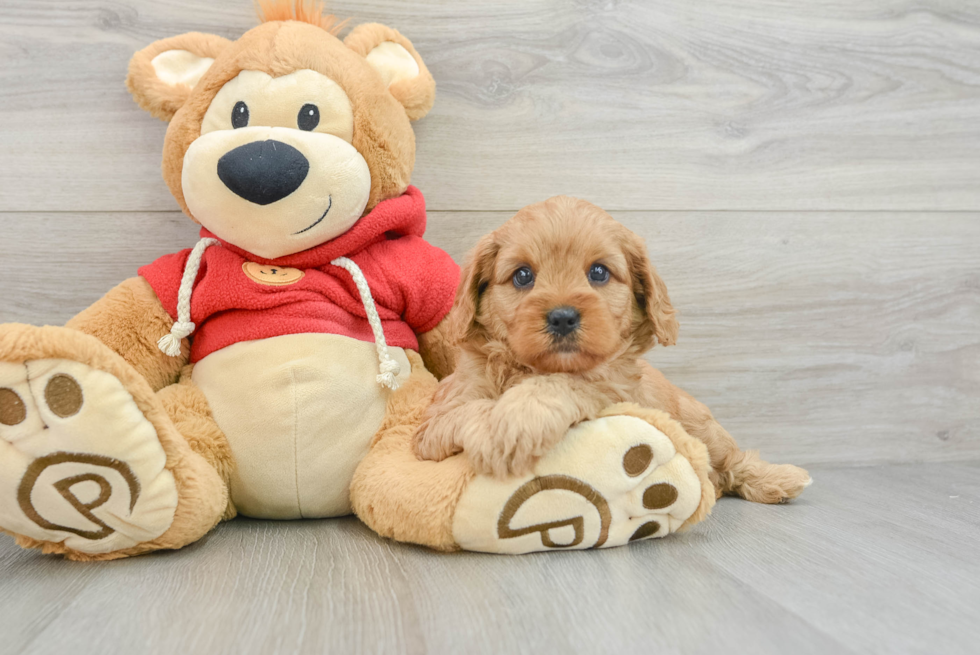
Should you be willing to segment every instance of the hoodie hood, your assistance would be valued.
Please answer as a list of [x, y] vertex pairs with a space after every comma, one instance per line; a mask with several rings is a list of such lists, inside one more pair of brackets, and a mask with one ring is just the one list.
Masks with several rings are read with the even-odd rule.
[[338, 257], [354, 255], [377, 242], [408, 236], [422, 237], [426, 227], [426, 214], [424, 197], [416, 187], [410, 185], [402, 196], [380, 202], [374, 209], [362, 217], [344, 234], [305, 251], [273, 259], [259, 257], [221, 239], [205, 228], [200, 231], [201, 238], [211, 238], [216, 240], [224, 247], [250, 261], [265, 265], [273, 265], [300, 269], [317, 268], [328, 264]]
[[[378, 204], [345, 234], [306, 251], [275, 259], [261, 259], [204, 231], [196, 247], [165, 256], [139, 270], [174, 321], [169, 334], [162, 335], [158, 347], [168, 355], [180, 355], [185, 337], [191, 337], [191, 362], [195, 362], [220, 349], [242, 341], [265, 339], [287, 334], [312, 333], [337, 334], [377, 344], [382, 376], [391, 372], [386, 354], [388, 346], [418, 350], [417, 336], [434, 328], [451, 309], [459, 277], [459, 268], [446, 253], [423, 240], [426, 222], [424, 199], [417, 189], [411, 186], [404, 195]], [[266, 274], [285, 277], [262, 278]]]

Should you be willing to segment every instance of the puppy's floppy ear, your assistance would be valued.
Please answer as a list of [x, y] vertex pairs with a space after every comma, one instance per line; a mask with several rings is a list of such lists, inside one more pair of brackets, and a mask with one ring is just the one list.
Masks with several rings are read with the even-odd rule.
[[403, 106], [410, 120], [415, 121], [426, 115], [433, 105], [435, 97], [435, 82], [422, 59], [410, 41], [396, 30], [381, 24], [374, 23], [358, 25], [344, 39], [345, 45], [366, 59], [371, 66], [378, 72], [389, 91]]
[[639, 315], [637, 323], [634, 327], [634, 338], [637, 344], [645, 350], [654, 345], [654, 340], [665, 346], [676, 344], [679, 326], [664, 281], [659, 277], [651, 263], [643, 239], [623, 227], [623, 249], [629, 269]]
[[188, 99], [193, 89], [221, 51], [232, 43], [223, 37], [200, 33], [189, 33], [157, 41], [136, 53], [131, 59], [126, 84], [135, 101], [145, 110], [161, 120], [169, 121]]
[[481, 328], [477, 320], [480, 298], [489, 284], [492, 277], [499, 248], [494, 233], [484, 235], [467, 257], [467, 260], [461, 272], [461, 279], [450, 315], [449, 326], [450, 340], [455, 343], [462, 343], [478, 336]]

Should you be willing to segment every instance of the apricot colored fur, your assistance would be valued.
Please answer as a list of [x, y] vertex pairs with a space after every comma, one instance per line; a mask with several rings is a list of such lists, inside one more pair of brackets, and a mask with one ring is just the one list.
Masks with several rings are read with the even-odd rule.
[[[417, 434], [416, 451], [423, 459], [440, 460], [464, 451], [477, 471], [501, 477], [524, 474], [577, 423], [596, 417], [611, 404], [628, 402], [668, 412], [690, 434], [706, 443], [712, 467], [711, 480], [719, 493], [739, 495], [752, 501], [774, 503], [796, 497], [811, 480], [806, 471], [795, 466], [764, 463], [755, 452], [742, 450], [702, 404], [672, 384], [639, 357], [656, 343], [674, 344], [679, 329], [665, 285], [650, 263], [643, 241], [595, 205], [565, 196], [526, 207], [499, 229], [480, 240], [464, 269], [457, 298], [449, 318], [454, 339], [459, 345], [456, 371], [442, 382]], [[581, 315], [581, 328], [561, 343], [546, 330], [546, 313], [559, 306], [575, 307]], [[528, 265], [535, 273], [534, 287], [518, 290], [511, 281], [515, 270]], [[591, 266], [598, 261], [610, 270], [610, 281], [601, 285], [591, 284], [587, 276]]]

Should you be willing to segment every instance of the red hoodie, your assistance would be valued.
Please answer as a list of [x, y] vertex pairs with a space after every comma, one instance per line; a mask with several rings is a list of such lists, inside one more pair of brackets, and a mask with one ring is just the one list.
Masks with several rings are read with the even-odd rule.
[[[329, 263], [338, 257], [348, 257], [359, 266], [368, 282], [389, 346], [418, 350], [417, 335], [431, 330], [443, 319], [452, 305], [460, 271], [449, 255], [422, 239], [426, 224], [424, 198], [415, 187], [410, 186], [402, 196], [381, 202], [349, 230], [335, 239], [305, 251], [271, 260], [257, 257], [224, 241], [205, 250], [191, 297], [191, 320], [196, 326], [192, 339], [191, 362], [197, 362], [209, 354], [234, 343], [296, 333], [321, 333], [338, 334], [369, 342], [375, 341], [362, 301], [350, 273]], [[190, 249], [162, 257], [137, 272], [150, 283], [167, 312], [176, 320], [178, 290]], [[245, 270], [258, 268], [255, 264], [294, 269], [286, 284], [273, 285], [260, 282]], [[202, 228], [201, 237], [218, 238]]]

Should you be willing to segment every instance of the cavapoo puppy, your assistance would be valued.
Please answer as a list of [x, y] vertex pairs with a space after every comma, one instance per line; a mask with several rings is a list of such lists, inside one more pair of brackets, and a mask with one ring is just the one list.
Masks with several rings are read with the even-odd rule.
[[743, 451], [703, 404], [672, 384], [657, 370], [638, 357], [657, 344], [675, 344], [678, 326], [666, 287], [650, 263], [643, 241], [594, 204], [568, 197], [557, 197], [522, 209], [502, 227], [481, 239], [466, 263], [448, 326], [459, 345], [455, 372], [442, 381], [416, 437], [415, 450], [422, 459], [441, 460], [463, 450], [476, 470], [500, 477], [525, 474], [575, 424], [591, 418], [612, 403], [629, 402], [666, 411], [692, 435], [707, 444], [712, 468], [711, 480], [719, 494], [734, 494], [756, 502], [775, 503], [796, 497], [811, 480], [806, 470], [790, 465], [775, 465], [761, 460], [755, 451]]

